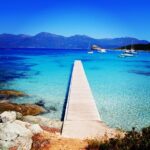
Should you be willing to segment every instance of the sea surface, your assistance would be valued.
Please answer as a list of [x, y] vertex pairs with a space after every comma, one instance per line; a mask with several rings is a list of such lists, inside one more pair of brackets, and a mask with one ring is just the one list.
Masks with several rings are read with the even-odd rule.
[[140, 128], [150, 125], [150, 53], [146, 52], [140, 52], [134, 57], [122, 58], [118, 57], [121, 53], [121, 51], [109, 51], [106, 53], [100, 53], [96, 52], [93, 54], [88, 54], [86, 50], [72, 50], [70, 49], [66, 50], [62, 49], [58, 50], [50, 49], [0, 49], [0, 89], [10, 89], [22, 91], [29, 95], [28, 97], [12, 99], [12, 102], [21, 103], [35, 103], [41, 100], [45, 103], [45, 107], [50, 111], [42, 115], [52, 119], [61, 119], [64, 106], [67, 96], [68, 87], [74, 60], [82, 60], [86, 74], [90, 84], [98, 109], [101, 117], [104, 122], [111, 127], [120, 128], [125, 130], [129, 130], [133, 127]]

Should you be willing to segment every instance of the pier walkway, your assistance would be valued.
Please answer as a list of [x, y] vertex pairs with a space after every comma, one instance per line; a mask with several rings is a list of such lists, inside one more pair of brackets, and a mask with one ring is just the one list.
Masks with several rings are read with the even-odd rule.
[[64, 121], [62, 131], [62, 135], [63, 137], [74, 138], [81, 138], [81, 139], [89, 137], [102, 136], [104, 135], [107, 129], [106, 125], [103, 123], [101, 121], [92, 93], [82, 65], [82, 62], [78, 60], [77, 59], [74, 63], [74, 64], [71, 81], [70, 86], [67, 103]]

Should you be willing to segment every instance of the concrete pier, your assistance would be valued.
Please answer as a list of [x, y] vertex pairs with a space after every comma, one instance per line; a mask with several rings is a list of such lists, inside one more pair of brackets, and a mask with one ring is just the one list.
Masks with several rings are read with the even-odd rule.
[[82, 139], [87, 138], [98, 136], [102, 136], [106, 133], [107, 128], [105, 124], [101, 122], [100, 116], [95, 103], [92, 93], [82, 65], [82, 62], [78, 60], [77, 59], [74, 63], [74, 64], [71, 81], [69, 92], [66, 109], [63, 127], [62, 130], [62, 135], [63, 137], [74, 138], [78, 138]]

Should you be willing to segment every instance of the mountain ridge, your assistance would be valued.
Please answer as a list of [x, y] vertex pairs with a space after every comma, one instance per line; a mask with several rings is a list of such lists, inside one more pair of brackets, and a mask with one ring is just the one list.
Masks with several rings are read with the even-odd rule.
[[60, 35], [55, 34], [46, 32], [41, 32], [35, 35], [17, 34], [10, 34], [6, 33], [0, 34], [0, 48], [66, 48], [70, 49], [72, 48], [77, 49], [75, 48], [87, 49], [91, 47], [89, 46], [95, 44], [105, 48], [116, 48], [121, 47], [126, 45], [135, 44], [147, 44], [150, 42], [146, 40], [140, 40], [136, 38], [128, 37], [110, 38], [106, 38], [98, 39], [90, 37], [86, 35], [81, 35], [77, 34], [72, 36], [67, 37]]

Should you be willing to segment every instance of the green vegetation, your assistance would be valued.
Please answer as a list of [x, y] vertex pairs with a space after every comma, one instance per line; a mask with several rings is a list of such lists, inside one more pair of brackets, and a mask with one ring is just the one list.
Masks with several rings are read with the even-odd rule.
[[117, 49], [129, 49], [134, 48], [134, 50], [141, 50], [150, 51], [150, 44], [136, 44], [132, 45], [124, 46], [120, 48]]
[[141, 129], [143, 130], [139, 132], [134, 130], [136, 129], [134, 128], [133, 127], [132, 131], [128, 131], [125, 135], [125, 136], [121, 138], [119, 135], [118, 137], [105, 140], [102, 141], [102, 140], [95, 139], [91, 140], [88, 141], [88, 145], [87, 150], [150, 150], [150, 126], [146, 128]]

